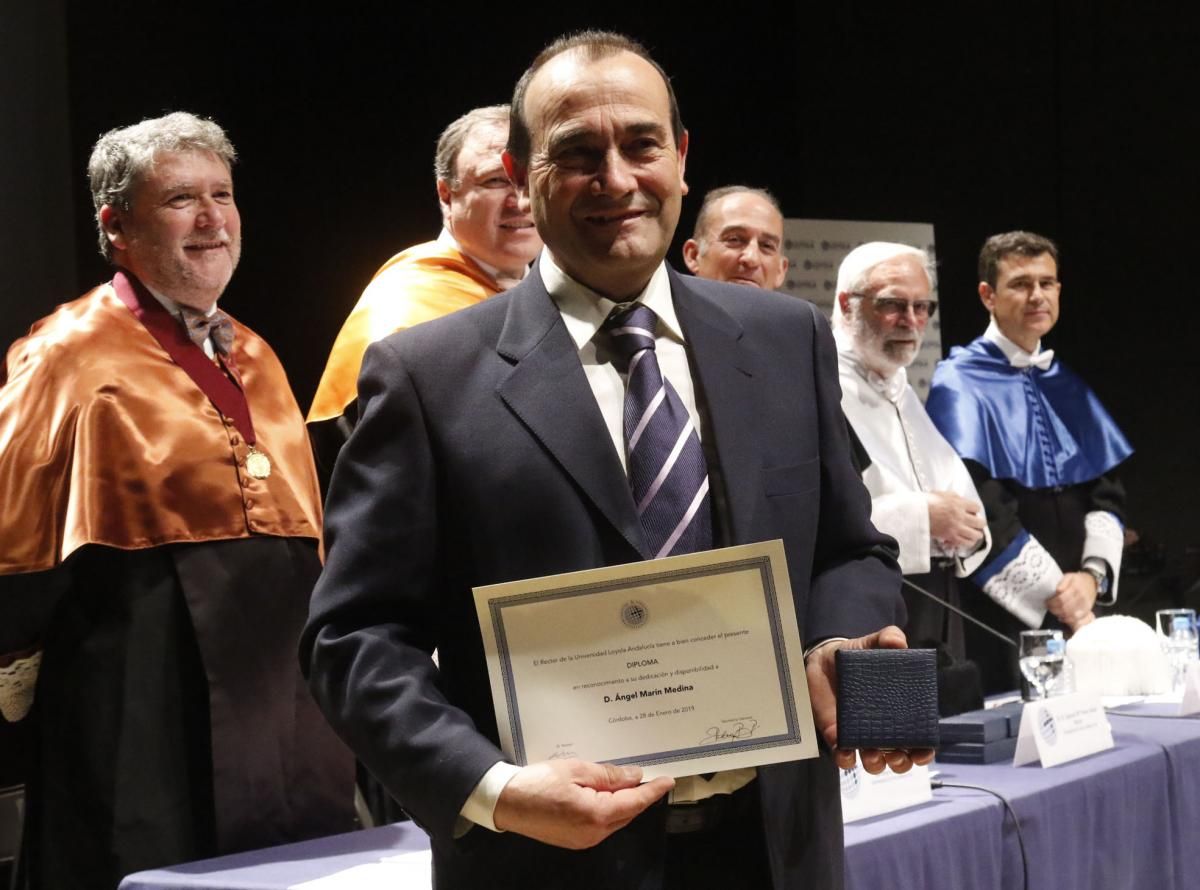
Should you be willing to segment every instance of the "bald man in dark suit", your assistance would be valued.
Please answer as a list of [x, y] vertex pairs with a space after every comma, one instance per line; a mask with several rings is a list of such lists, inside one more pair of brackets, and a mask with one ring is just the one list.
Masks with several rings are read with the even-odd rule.
[[[869, 500], [849, 461], [832, 336], [813, 306], [790, 297], [679, 276], [662, 262], [679, 216], [687, 141], [669, 83], [640, 46], [618, 35], [590, 33], [560, 40], [543, 51], [517, 86], [505, 166], [530, 206], [547, 249], [526, 281], [488, 302], [389, 338], [369, 350], [359, 386], [361, 420], [335, 468], [327, 510], [328, 564], [316, 593], [302, 648], [315, 694], [336, 728], [432, 837], [437, 887], [840, 886], [842, 858], [836, 762], [853, 762], [852, 750], [715, 778], [717, 792], [699, 803], [662, 801], [674, 782], [663, 777], [640, 785], [640, 769], [569, 761], [509, 765], [500, 747], [471, 587], [680, 553], [658, 543], [639, 515], [626, 473], [635, 452], [621, 438], [625, 374], [615, 362], [610, 314], [646, 307], [667, 401], [685, 411], [704, 456], [707, 495], [676, 527], [683, 550], [782, 538], [800, 626], [817, 729], [836, 747], [833, 651], [840, 646], [903, 646], [903, 609], [891, 541], [870, 526]], [[717, 814], [691, 833], [679, 810]], [[905, 770], [913, 759], [904, 751], [887, 755], [894, 768]], [[885, 760], [877, 751], [867, 757], [876, 772]]]

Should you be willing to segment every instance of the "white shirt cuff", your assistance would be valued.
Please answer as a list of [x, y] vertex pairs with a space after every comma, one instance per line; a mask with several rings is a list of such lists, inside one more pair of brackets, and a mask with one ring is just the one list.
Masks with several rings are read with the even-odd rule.
[[1116, 602], [1119, 578], [1124, 546], [1124, 529], [1116, 517], [1106, 511], [1092, 511], [1085, 515], [1085, 538], [1082, 565], [1094, 564], [1098, 560], [1105, 564], [1101, 567], [1107, 571], [1110, 583], [1110, 590], [1108, 596], [1102, 600], [1098, 599], [1103, 605], [1110, 605]]
[[462, 820], [478, 825], [493, 831], [499, 831], [494, 824], [494, 811], [501, 793], [511, 779], [520, 771], [520, 767], [500, 760], [489, 768], [465, 802], [460, 813], [460, 821], [455, 830], [455, 836], [462, 836], [470, 826], [462, 827]]
[[827, 638], [816, 643], [803, 652], [803, 659], [806, 663], [809, 657], [818, 650], [831, 643], [841, 641], [845, 641], [850, 638], [840, 636], [836, 636]]
[[985, 527], [983, 536], [974, 549], [964, 554], [956, 555], [956, 575], [961, 578], [967, 577], [981, 565], [991, 549], [992, 541], [990, 529]]

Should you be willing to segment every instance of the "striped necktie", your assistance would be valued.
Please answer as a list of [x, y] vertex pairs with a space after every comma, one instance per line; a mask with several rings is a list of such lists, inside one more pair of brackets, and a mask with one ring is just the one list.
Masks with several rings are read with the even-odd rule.
[[656, 558], [708, 549], [712, 546], [711, 514], [708, 477], [702, 448], [693, 421], [676, 390], [662, 375], [656, 355], [654, 333], [657, 317], [653, 311], [640, 303], [628, 309], [617, 308], [605, 323], [616, 353], [614, 364], [627, 375], [623, 422], [628, 475], [636, 507], [652, 555]]

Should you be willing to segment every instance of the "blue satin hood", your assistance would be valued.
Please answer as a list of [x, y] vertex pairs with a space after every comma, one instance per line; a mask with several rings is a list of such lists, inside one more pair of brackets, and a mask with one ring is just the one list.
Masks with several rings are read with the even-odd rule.
[[1057, 358], [1048, 370], [1013, 367], [998, 346], [980, 337], [966, 347], [953, 347], [948, 359], [941, 361], [935, 370], [926, 408], [935, 425], [960, 455], [984, 466], [995, 479], [1012, 479], [1028, 488], [1049, 488], [1092, 481], [1131, 456], [1133, 448], [1088, 385]]

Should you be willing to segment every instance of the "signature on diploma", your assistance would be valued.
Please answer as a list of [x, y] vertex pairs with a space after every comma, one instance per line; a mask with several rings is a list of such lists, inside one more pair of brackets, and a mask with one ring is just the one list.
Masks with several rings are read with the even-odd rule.
[[550, 754], [547, 759], [551, 760], [568, 759], [577, 757], [577, 751], [559, 749]]
[[700, 744], [716, 743], [720, 741], [739, 740], [752, 737], [758, 726], [758, 721], [750, 716], [732, 721], [727, 721], [727, 725], [722, 727], [716, 726], [708, 728], [705, 736], [701, 739]]

